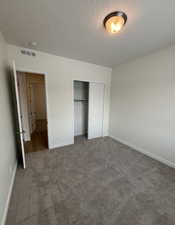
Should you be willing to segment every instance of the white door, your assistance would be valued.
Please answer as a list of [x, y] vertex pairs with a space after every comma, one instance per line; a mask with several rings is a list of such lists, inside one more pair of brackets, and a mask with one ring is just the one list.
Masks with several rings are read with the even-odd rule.
[[22, 123], [21, 118], [22, 118], [21, 114], [20, 105], [19, 94], [18, 87], [18, 83], [16, 71], [15, 62], [13, 62], [13, 70], [14, 80], [13, 78], [14, 82], [15, 93], [16, 105], [17, 113], [18, 125], [17, 123], [18, 127], [17, 134], [18, 140], [17, 140], [19, 144], [20, 152], [21, 155], [23, 168], [25, 168], [26, 167], [25, 158], [24, 146], [23, 139], [23, 132], [24, 134], [22, 127]]
[[22, 126], [25, 131], [23, 135], [23, 140], [25, 141], [29, 141], [31, 140], [30, 133], [29, 123], [28, 112], [27, 95], [27, 94], [26, 77], [24, 73], [17, 73], [18, 85], [18, 89], [20, 101], [20, 108], [22, 116], [21, 121], [22, 119]]
[[104, 104], [104, 87], [105, 87], [103, 83], [89, 83], [89, 105], [88, 124], [88, 139], [96, 138], [98, 137], [102, 137], [103, 135], [103, 130]]

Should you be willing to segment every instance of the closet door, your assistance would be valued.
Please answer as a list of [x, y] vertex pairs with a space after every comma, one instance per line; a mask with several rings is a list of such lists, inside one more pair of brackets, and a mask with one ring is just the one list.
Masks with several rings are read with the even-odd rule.
[[96, 138], [98, 137], [102, 137], [103, 135], [103, 124], [104, 100], [104, 84], [100, 83], [89, 83], [89, 106], [88, 131], [88, 139]]

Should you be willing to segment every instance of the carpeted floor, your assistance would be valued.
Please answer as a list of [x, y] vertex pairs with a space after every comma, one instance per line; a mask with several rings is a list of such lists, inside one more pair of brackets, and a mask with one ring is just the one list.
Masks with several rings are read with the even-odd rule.
[[27, 154], [27, 164], [28, 168], [26, 170], [18, 169], [12, 196], [6, 225], [175, 225], [175, 169], [170, 168], [109, 138], [101, 138], [96, 140], [86, 141], [76, 141], [75, 145], [64, 147], [50, 151], [35, 152]]

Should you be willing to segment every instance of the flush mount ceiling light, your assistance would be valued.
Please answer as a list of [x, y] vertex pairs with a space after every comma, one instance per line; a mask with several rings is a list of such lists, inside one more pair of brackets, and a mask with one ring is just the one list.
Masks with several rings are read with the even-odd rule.
[[107, 15], [104, 19], [103, 24], [106, 30], [110, 33], [114, 34], [119, 32], [126, 23], [127, 19], [127, 15], [124, 12], [120, 11], [117, 11], [113, 12]]

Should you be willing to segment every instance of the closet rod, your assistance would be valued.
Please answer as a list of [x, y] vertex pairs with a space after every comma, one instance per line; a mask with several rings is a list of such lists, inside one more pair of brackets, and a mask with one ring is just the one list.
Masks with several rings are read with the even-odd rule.
[[83, 100], [79, 99], [75, 99], [73, 100], [77, 102], [82, 101], [89, 101], [86, 99], [81, 99]]

